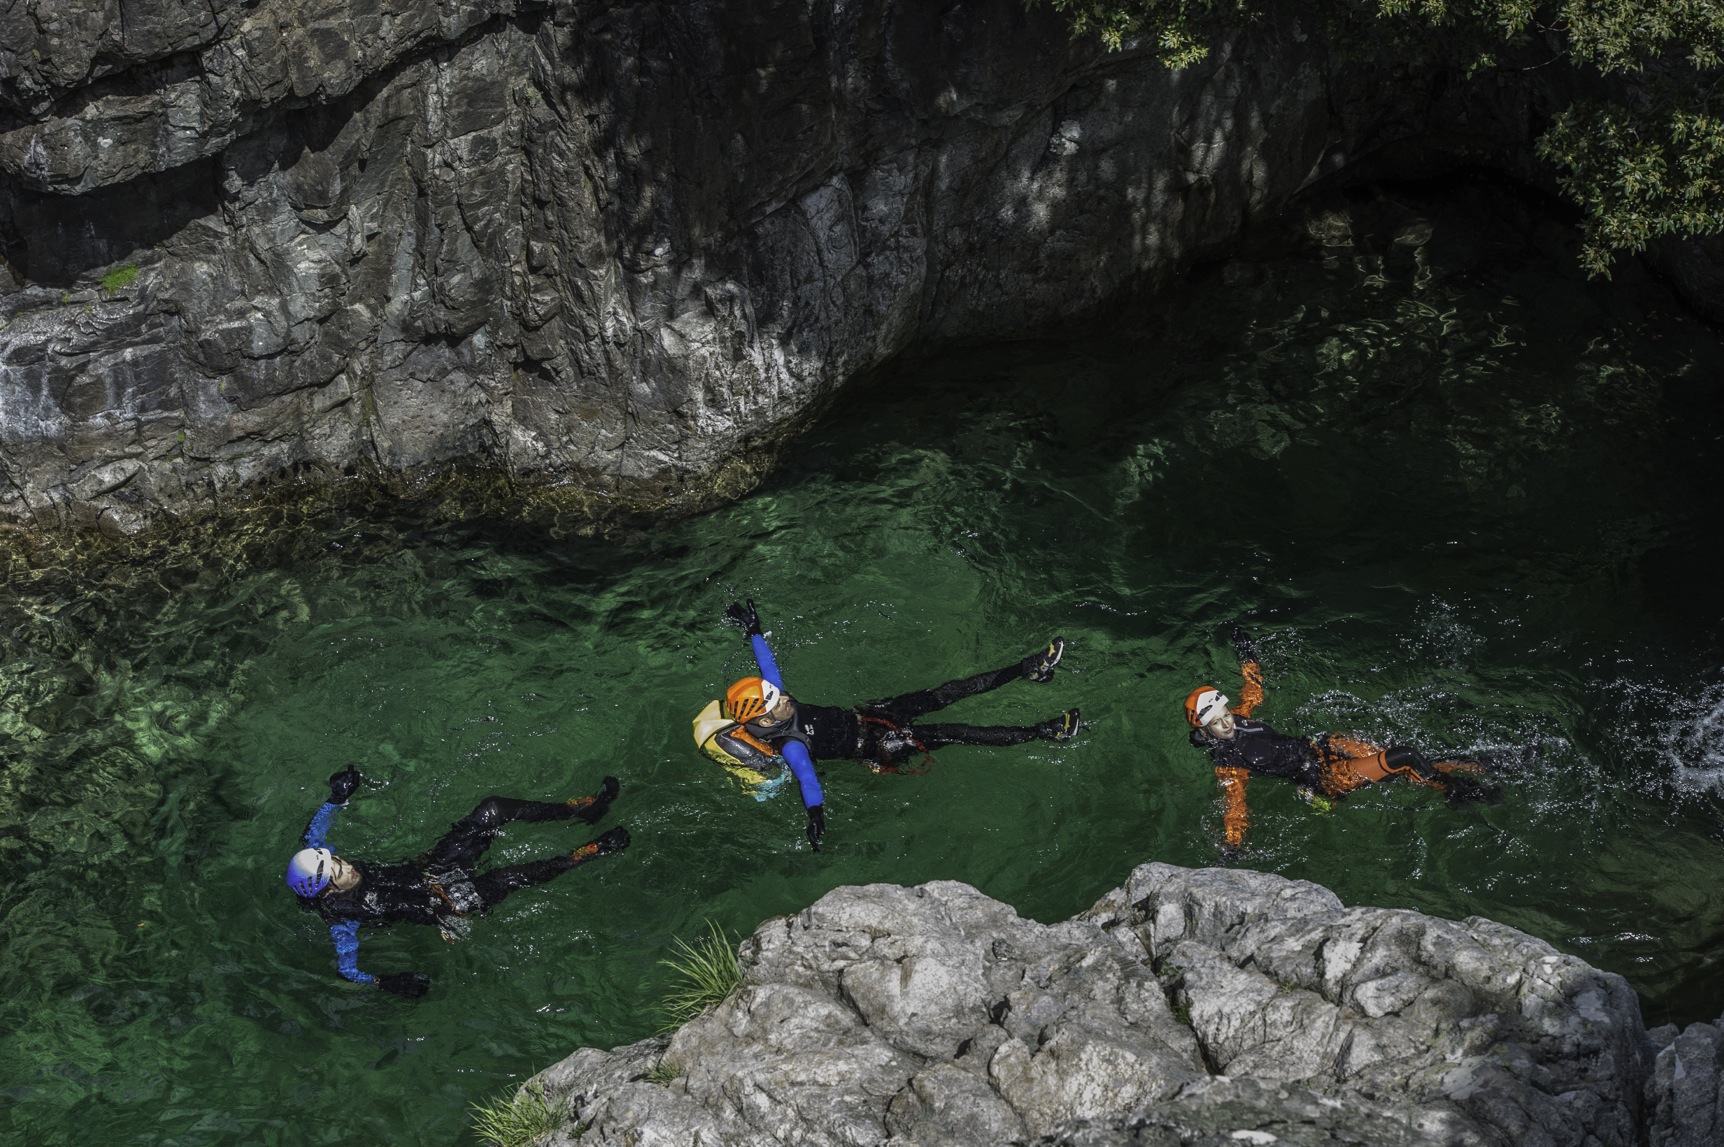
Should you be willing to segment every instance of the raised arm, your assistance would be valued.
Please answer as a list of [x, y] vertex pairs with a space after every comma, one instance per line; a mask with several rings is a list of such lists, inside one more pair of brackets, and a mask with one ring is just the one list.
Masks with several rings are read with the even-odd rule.
[[327, 833], [337, 810], [344, 806], [363, 779], [354, 766], [350, 765], [345, 769], [329, 777], [329, 797], [315, 813], [302, 836], [305, 848], [326, 848]]
[[358, 962], [360, 920], [347, 919], [329, 923], [329, 932], [336, 951], [339, 975], [353, 983], [374, 984], [377, 978], [359, 969]]
[[[792, 739], [786, 742], [781, 751], [786, 764], [795, 778], [808, 813], [807, 835], [813, 851], [820, 852], [820, 840], [826, 831], [823, 807], [823, 793], [810, 752], [801, 741]], [[762, 630], [755, 604], [750, 600], [747, 604], [733, 603], [726, 611], [726, 617], [740, 625], [748, 636], [762, 679], [781, 690], [785, 688], [775, 658]]]
[[1241, 671], [1244, 683], [1239, 702], [1230, 710], [1240, 717], [1249, 717], [1257, 706], [1264, 701], [1263, 675], [1256, 651], [1255, 640], [1239, 627], [1233, 626], [1232, 639], [1237, 654], [1241, 662]]
[[422, 997], [428, 989], [430, 977], [420, 972], [405, 972], [382, 976], [375, 976], [361, 970], [358, 965], [359, 933], [361, 921], [353, 919], [344, 919], [329, 923], [329, 932], [336, 951], [339, 975], [351, 982], [369, 986], [411, 999]]
[[1242, 847], [1249, 820], [1247, 798], [1248, 770], [1235, 767], [1216, 767], [1215, 772], [1222, 789], [1224, 803], [1223, 824], [1224, 848], [1230, 852]]

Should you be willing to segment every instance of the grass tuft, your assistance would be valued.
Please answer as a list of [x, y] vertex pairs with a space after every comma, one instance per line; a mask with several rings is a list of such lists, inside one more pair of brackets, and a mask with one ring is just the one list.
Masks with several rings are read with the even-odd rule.
[[101, 287], [109, 293], [113, 293], [131, 284], [137, 277], [140, 269], [134, 265], [123, 265], [112, 270], [103, 275], [100, 281]]
[[674, 941], [675, 953], [659, 963], [678, 974], [680, 982], [662, 1001], [662, 1009], [667, 1021], [667, 1029], [679, 1026], [721, 1003], [741, 982], [741, 973], [736, 954], [736, 941], [710, 920], [707, 934], [691, 945], [679, 938]]
[[667, 1085], [674, 1080], [683, 1076], [684, 1072], [680, 1064], [669, 1060], [662, 1060], [645, 1074], [645, 1082], [663, 1085]]
[[479, 1138], [495, 1147], [531, 1147], [562, 1127], [567, 1117], [567, 1098], [561, 1099], [554, 1105], [547, 1099], [542, 1084], [531, 1083], [523, 1090], [504, 1095], [487, 1104], [472, 1103], [474, 1131]]

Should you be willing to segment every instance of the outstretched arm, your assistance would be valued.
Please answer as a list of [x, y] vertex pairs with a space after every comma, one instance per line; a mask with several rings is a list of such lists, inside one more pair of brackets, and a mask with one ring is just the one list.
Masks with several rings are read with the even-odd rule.
[[750, 599], [746, 604], [734, 602], [726, 609], [726, 618], [743, 628], [750, 641], [762, 678], [777, 688], [783, 689], [783, 682], [773, 654], [765, 638], [755, 603]]
[[353, 983], [374, 984], [377, 978], [361, 970], [357, 961], [359, 946], [358, 935], [360, 920], [341, 920], [329, 925], [329, 932], [336, 951], [339, 975]]
[[750, 634], [750, 640], [761, 677], [773, 686], [782, 690], [784, 687], [781, 675], [773, 654], [764, 636], [758, 633]]
[[1218, 767], [1215, 771], [1223, 792], [1224, 806], [1223, 834], [1225, 847], [1230, 851], [1242, 847], [1249, 820], [1246, 792], [1249, 773], [1244, 768]]
[[1238, 716], [1249, 717], [1255, 708], [1264, 701], [1263, 677], [1256, 650], [1256, 641], [1239, 627], [1234, 625], [1232, 632], [1233, 644], [1241, 662], [1241, 670], [1244, 683], [1239, 703], [1231, 709]]
[[378, 977], [362, 971], [358, 966], [358, 933], [361, 923], [357, 920], [342, 920], [329, 925], [329, 931], [336, 950], [339, 974], [351, 982], [371, 986], [410, 999], [417, 999], [425, 994], [429, 985], [429, 976], [419, 972], [407, 972]]
[[302, 837], [306, 848], [325, 848], [328, 830], [338, 809], [344, 806], [361, 782], [361, 774], [350, 764], [346, 769], [332, 775], [329, 779], [329, 797], [313, 816]]
[[[786, 764], [797, 781], [808, 815], [807, 834], [813, 851], [820, 851], [820, 840], [825, 831], [822, 790], [807, 746], [800, 741], [791, 740], [785, 743], [782, 752]], [[726, 617], [742, 626], [749, 638], [762, 679], [783, 691], [784, 685], [775, 658], [762, 630], [755, 604], [750, 600], [747, 604], [733, 603], [726, 611]]]
[[[822, 790], [810, 752], [803, 742], [791, 739], [784, 744], [782, 753], [786, 763], [796, 780], [808, 814], [807, 835], [813, 851], [820, 851], [820, 840], [825, 831]], [[762, 678], [781, 690], [784, 686], [773, 654], [763, 634], [758, 631], [758, 620], [751, 601], [747, 610], [754, 623], [749, 635]]]

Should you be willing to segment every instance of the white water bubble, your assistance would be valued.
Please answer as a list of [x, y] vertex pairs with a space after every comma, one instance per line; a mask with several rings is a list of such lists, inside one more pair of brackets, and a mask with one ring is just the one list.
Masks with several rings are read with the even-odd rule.
[[1715, 793], [1724, 794], [1724, 684], [1716, 684], [1704, 690], [1694, 704], [1694, 711], [1671, 730], [1662, 754], [1670, 767], [1672, 782], [1679, 791], [1691, 794]]

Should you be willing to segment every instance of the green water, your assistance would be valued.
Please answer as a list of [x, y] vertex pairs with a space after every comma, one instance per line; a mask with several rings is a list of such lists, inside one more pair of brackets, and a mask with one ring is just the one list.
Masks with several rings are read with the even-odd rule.
[[[1405, 785], [1362, 792], [1325, 817], [1268, 781], [1253, 785], [1249, 865], [1329, 884], [1348, 902], [1493, 916], [1630, 978], [1653, 1021], [1715, 1018], [1724, 1007], [1724, 647], [1714, 489], [1720, 477], [1719, 341], [1644, 283], [1586, 284], [1564, 270], [1563, 234], [1486, 189], [1431, 203], [1400, 196], [1338, 204], [1362, 239], [1329, 222], [1276, 233], [1077, 343], [977, 347], [892, 371], [828, 412], [764, 488], [727, 509], [605, 542], [501, 524], [448, 525], [331, 512], [234, 561], [195, 547], [150, 561], [12, 578], [3, 605], [0, 804], [0, 1140], [35, 1144], [466, 1143], [466, 1107], [582, 1045], [610, 1046], [654, 1031], [667, 944], [713, 920], [738, 933], [844, 883], [959, 878], [1044, 920], [1080, 911], [1146, 859], [1211, 862], [1219, 818], [1213, 774], [1186, 742], [1178, 704], [1197, 683], [1238, 683], [1226, 630], [1236, 618], [1263, 636], [1270, 722], [1289, 732], [1340, 728], [1503, 761], [1502, 805], [1456, 811]], [[330, 773], [353, 760], [369, 778], [332, 832], [339, 850], [384, 859], [413, 854], [487, 793], [549, 798], [588, 793], [608, 771], [624, 784], [611, 819], [635, 834], [628, 853], [512, 898], [456, 946], [414, 927], [366, 934], [363, 967], [430, 972], [433, 992], [417, 1005], [342, 984], [320, 924], [294, 907], [279, 874]], [[691, 750], [689, 718], [751, 663], [721, 609], [744, 595], [759, 601], [793, 691], [834, 704], [892, 694], [1019, 658], [1058, 632], [1071, 644], [1052, 685], [1017, 684], [952, 710], [958, 720], [1020, 722], [1081, 704], [1088, 727], [1073, 744], [942, 751], [927, 776], [874, 776], [844, 761], [826, 766], [829, 851], [809, 854], [794, 794], [757, 804]], [[522, 825], [492, 850], [504, 863], [549, 854], [588, 838], [580, 825]]]

